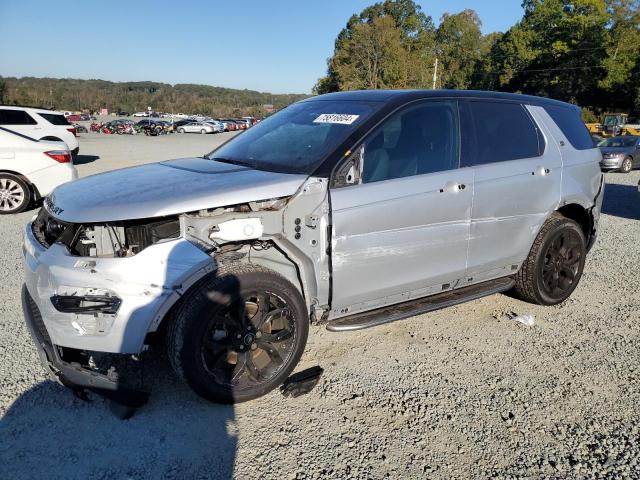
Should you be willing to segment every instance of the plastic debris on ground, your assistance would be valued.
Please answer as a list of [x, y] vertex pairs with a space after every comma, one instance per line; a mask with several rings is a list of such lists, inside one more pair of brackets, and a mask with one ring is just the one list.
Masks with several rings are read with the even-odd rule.
[[317, 384], [324, 370], [319, 366], [314, 366], [290, 376], [279, 389], [285, 397], [297, 397], [301, 395], [309, 393]]

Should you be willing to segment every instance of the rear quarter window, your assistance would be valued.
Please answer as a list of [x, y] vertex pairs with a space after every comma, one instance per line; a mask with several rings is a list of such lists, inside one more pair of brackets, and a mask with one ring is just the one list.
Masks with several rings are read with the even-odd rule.
[[594, 149], [594, 143], [585, 125], [582, 121], [579, 111], [570, 107], [551, 105], [544, 106], [544, 108], [574, 148], [578, 150]]
[[22, 110], [0, 109], [0, 125], [36, 125], [37, 123], [28, 113]]
[[50, 123], [54, 125], [60, 126], [71, 125], [68, 121], [64, 116], [60, 114], [42, 113], [38, 113], [40, 116]]

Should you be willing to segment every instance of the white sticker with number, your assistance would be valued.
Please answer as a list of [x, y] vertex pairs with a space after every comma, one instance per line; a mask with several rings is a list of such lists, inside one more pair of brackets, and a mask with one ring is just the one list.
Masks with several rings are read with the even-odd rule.
[[349, 125], [359, 118], [359, 115], [343, 114], [320, 114], [312, 123], [323, 123], [342, 124]]

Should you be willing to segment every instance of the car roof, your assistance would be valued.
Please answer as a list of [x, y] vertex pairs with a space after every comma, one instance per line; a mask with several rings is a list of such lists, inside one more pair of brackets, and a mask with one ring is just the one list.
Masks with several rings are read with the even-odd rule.
[[22, 106], [10, 105], [0, 105], [0, 108], [14, 110], [26, 110], [31, 111], [36, 113], [55, 114], [63, 115], [64, 114], [60, 111], [53, 110], [40, 107]]
[[525, 104], [545, 106], [546, 105], [554, 105], [575, 108], [579, 108], [577, 106], [564, 102], [548, 98], [535, 96], [493, 91], [436, 89], [438, 90], [360, 90], [331, 93], [307, 98], [301, 102], [324, 100], [357, 101], [372, 101], [384, 103], [392, 101], [400, 103], [421, 99], [442, 98], [490, 99], [517, 101]]

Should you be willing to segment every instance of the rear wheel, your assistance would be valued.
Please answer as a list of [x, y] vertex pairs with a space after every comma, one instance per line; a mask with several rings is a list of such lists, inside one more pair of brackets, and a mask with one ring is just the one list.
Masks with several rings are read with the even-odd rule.
[[21, 178], [11, 174], [4, 173], [0, 173], [0, 214], [9, 214], [22, 212], [27, 208], [30, 203], [32, 195], [27, 183]]
[[211, 401], [223, 403], [236, 403], [260, 397], [280, 385], [296, 366], [304, 349], [308, 333], [309, 316], [303, 298], [297, 289], [283, 277], [273, 271], [253, 265], [238, 265], [219, 272], [195, 285], [185, 297], [170, 323], [167, 338], [167, 346], [170, 360], [174, 369], [197, 394]]
[[631, 172], [633, 164], [632, 159], [631, 157], [626, 157], [623, 161], [621, 166], [620, 171], [625, 174]]
[[568, 298], [578, 285], [584, 266], [586, 254], [586, 242], [584, 234], [580, 226], [574, 221], [555, 212], [544, 224], [535, 241], [527, 258], [515, 278], [516, 282], [515, 291], [518, 296], [526, 301], [543, 305], [553, 305], [561, 303]]
[[178, 131], [178, 133], [183, 133], [181, 134], [185, 133], [185, 129], [183, 128], [179, 128]]

